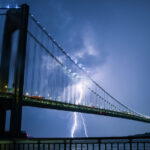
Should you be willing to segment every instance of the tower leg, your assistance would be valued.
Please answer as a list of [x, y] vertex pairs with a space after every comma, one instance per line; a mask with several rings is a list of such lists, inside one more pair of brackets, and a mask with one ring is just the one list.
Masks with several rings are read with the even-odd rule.
[[6, 116], [6, 110], [4, 109], [0, 109], [0, 137], [3, 137], [5, 132]]
[[17, 106], [13, 106], [14, 108], [13, 107], [11, 111], [10, 126], [10, 133], [11, 137], [19, 137], [21, 132], [21, 128], [22, 114], [22, 107], [20, 106], [21, 107]]
[[24, 78], [25, 62], [26, 50], [27, 32], [28, 21], [28, 17], [29, 7], [26, 5], [22, 5], [21, 15], [20, 20], [20, 25], [19, 23], [20, 28], [19, 35], [18, 48], [16, 60], [15, 71], [15, 98], [13, 101], [13, 103], [11, 113], [10, 130], [12, 138], [13, 137], [19, 137], [21, 132], [22, 113], [22, 104], [23, 96]]

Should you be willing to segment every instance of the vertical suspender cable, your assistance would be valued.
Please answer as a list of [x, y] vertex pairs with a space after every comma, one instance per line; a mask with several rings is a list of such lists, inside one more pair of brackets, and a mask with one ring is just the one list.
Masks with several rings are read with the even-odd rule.
[[33, 54], [33, 56], [32, 71], [31, 69], [32, 73], [32, 77], [31, 84], [31, 91], [33, 96], [35, 93], [35, 74], [36, 66], [35, 68], [36, 62], [35, 64], [36, 60], [36, 52], [37, 46], [36, 42], [34, 42], [34, 46], [32, 50], [32, 54], [31, 54], [31, 50], [30, 53], [32, 56]]
[[[43, 85], [42, 80], [42, 70], [43, 72], [42, 63], [43, 63], [42, 56], [42, 49], [43, 51], [42, 47], [40, 47], [39, 52], [39, 89], [38, 87], [39, 91], [39, 95], [40, 97], [43, 93], [42, 92], [43, 88], [42, 90], [42, 83]], [[41, 44], [43, 41], [43, 33], [41, 32], [40, 36], [39, 34], [40, 38]]]

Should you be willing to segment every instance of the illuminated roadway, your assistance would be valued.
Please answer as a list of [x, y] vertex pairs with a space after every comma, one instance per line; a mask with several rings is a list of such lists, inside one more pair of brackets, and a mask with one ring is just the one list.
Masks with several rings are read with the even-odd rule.
[[[134, 115], [130, 113], [126, 112], [120, 112], [106, 109], [102, 109], [90, 106], [80, 105], [73, 104], [57, 101], [46, 99], [35, 98], [28, 96], [24, 96], [23, 99], [23, 106], [28, 106], [44, 108], [53, 109], [68, 111], [79, 112], [85, 113], [98, 115], [102, 115], [114, 117], [123, 118], [133, 120], [150, 123], [150, 118], [146, 117], [147, 116]], [[5, 108], [10, 109], [12, 105], [12, 103], [11, 102], [14, 97], [13, 94], [5, 93], [0, 93], [0, 106], [7, 107]]]

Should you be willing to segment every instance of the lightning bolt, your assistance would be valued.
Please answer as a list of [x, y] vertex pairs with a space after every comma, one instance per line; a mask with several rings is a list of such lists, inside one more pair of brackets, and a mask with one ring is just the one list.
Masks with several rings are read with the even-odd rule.
[[[79, 97], [76, 101], [76, 105], [81, 104], [81, 103], [83, 99], [83, 87], [82, 83], [78, 83], [76, 86], [77, 92], [79, 93]], [[74, 112], [73, 117], [74, 115], [74, 123], [71, 130], [71, 137], [74, 137], [75, 132], [78, 126], [78, 116], [77, 112]], [[84, 119], [81, 113], [80, 114], [82, 120], [84, 131], [86, 137], [88, 137], [87, 131]]]
[[88, 137], [87, 130], [84, 118], [82, 114], [80, 112], [80, 114], [84, 128], [84, 132], [86, 137]]
[[74, 112], [74, 122], [73, 126], [71, 130], [71, 137], [74, 137], [74, 134], [77, 127], [77, 122], [78, 118], [77, 120], [78, 115], [77, 117], [77, 112]]

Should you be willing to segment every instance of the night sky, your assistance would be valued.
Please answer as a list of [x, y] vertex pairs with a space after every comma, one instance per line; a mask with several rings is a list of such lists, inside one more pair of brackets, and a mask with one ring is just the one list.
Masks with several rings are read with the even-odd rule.
[[[150, 0], [70, 0], [28, 0], [24, 1], [18, 0], [18, 4], [27, 3], [30, 7], [30, 11], [35, 17], [47, 30], [55, 39], [69, 54], [77, 59], [86, 69], [90, 71], [93, 79], [97, 81], [100, 85], [121, 102], [140, 113], [150, 116], [150, 91], [149, 93], [150, 85], [150, 71], [149, 67], [150, 63]], [[54, 110], [25, 107], [23, 110], [23, 115], [22, 130], [25, 130], [31, 137], [71, 137], [71, 130], [73, 123], [73, 112], [67, 112]], [[150, 132], [150, 124], [123, 119], [101, 116], [87, 114], [83, 114], [85, 120], [88, 133], [88, 136], [121, 136], [137, 134], [146, 132]], [[79, 116], [78, 127], [75, 133], [75, 137], [84, 137], [83, 124], [81, 123], [81, 119]]]

